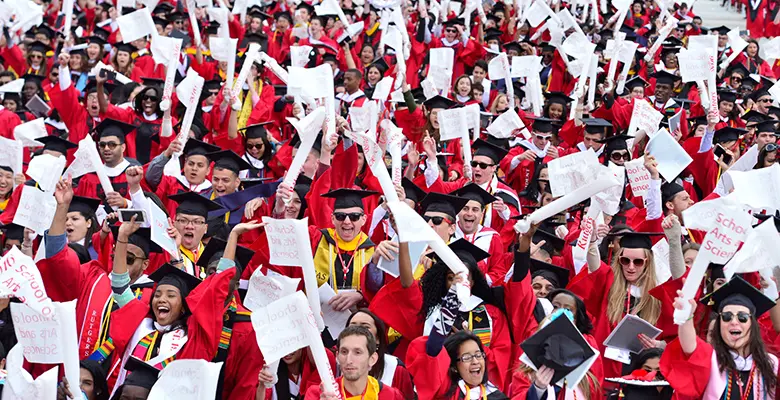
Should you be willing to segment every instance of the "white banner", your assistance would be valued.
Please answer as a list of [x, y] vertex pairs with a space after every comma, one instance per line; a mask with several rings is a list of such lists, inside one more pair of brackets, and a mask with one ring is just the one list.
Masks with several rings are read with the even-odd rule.
[[50, 227], [55, 213], [57, 204], [52, 192], [44, 192], [32, 186], [28, 186], [24, 185], [17, 209], [13, 219], [13, 223], [19, 225], [32, 229], [39, 235], [43, 235], [46, 230]]
[[161, 371], [158, 379], [149, 393], [148, 400], [169, 400], [180, 399], [203, 400], [210, 400], [215, 399], [220, 373], [223, 363], [219, 362], [215, 363], [202, 360], [181, 359], [172, 361]]

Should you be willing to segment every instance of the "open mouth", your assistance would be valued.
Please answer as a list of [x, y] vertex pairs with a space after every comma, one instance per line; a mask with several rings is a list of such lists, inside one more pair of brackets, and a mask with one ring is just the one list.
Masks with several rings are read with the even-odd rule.
[[477, 378], [477, 379], [481, 378], [482, 374], [482, 367], [480, 366], [474, 366], [469, 369], [469, 373], [473, 378]]
[[729, 336], [733, 339], [735, 340], [740, 338], [742, 334], [742, 331], [740, 330], [729, 330]]
[[170, 308], [166, 306], [162, 305], [161, 305], [157, 307], [157, 311], [158, 319], [166, 319], [170, 314]]

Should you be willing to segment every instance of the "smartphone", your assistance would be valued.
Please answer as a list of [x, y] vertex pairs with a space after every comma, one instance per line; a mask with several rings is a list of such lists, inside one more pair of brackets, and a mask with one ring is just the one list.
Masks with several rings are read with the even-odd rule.
[[120, 209], [118, 213], [119, 213], [119, 221], [124, 222], [130, 222], [133, 216], [137, 216], [136, 217], [135, 223], [144, 223], [148, 221], [148, 219], [145, 210], [137, 209]]
[[726, 153], [726, 150], [719, 144], [715, 146], [714, 150], [714, 154], [717, 158], [721, 158], [719, 157], [723, 156], [723, 162], [728, 165], [731, 161], [732, 157]]

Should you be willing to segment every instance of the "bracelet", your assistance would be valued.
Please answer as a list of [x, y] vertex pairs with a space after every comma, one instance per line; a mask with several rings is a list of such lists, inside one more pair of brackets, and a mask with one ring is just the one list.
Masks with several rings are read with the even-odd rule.
[[128, 241], [124, 241], [117, 239], [116, 241], [119, 243], [128, 244]]

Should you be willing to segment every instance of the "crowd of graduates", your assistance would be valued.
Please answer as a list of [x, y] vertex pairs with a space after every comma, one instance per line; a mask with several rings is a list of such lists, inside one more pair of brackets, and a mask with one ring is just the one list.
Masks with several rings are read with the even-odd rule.
[[[63, 0], [31, 0], [43, 8], [43, 22], [23, 30], [6, 20], [0, 40], [0, 137], [19, 141], [16, 127], [43, 118], [47, 134], [23, 150], [23, 172], [0, 156], [0, 228], [4, 254], [14, 247], [35, 258], [49, 298], [60, 303], [75, 300], [81, 382], [58, 377], [58, 398], [146, 400], [161, 371], [174, 360], [196, 359], [224, 363], [218, 379], [217, 399], [574, 399], [767, 399], [776, 397], [780, 368], [780, 309], [764, 290], [771, 284], [757, 273], [738, 274], [728, 281], [722, 264], [710, 264], [694, 300], [684, 300], [681, 289], [707, 232], [686, 228], [683, 212], [695, 204], [727, 196], [718, 182], [737, 162], [748, 169], [777, 168], [779, 99], [772, 95], [780, 65], [761, 58], [758, 38], [773, 38], [780, 29], [778, 1], [724, 0], [723, 5], [747, 15], [746, 47], [733, 57], [729, 27], [709, 27], [688, 3], [634, 0], [623, 19], [609, 0], [592, 14], [591, 3], [551, 1], [552, 10], [570, 9], [582, 32], [595, 46], [598, 65], [594, 105], [587, 104], [569, 67], [573, 59], [552, 43], [551, 32], [520, 17], [525, 2], [478, 1], [466, 18], [448, 1], [339, 0], [342, 13], [323, 13], [305, 0], [215, 2], [75, 0], [70, 32], [64, 32]], [[329, 285], [336, 293], [327, 307], [351, 315], [340, 334], [321, 333], [340, 394], [324, 388], [310, 348], [303, 348], [283, 357], [275, 369], [263, 358], [244, 299], [249, 279], [258, 272], [305, 280], [302, 268], [272, 265], [264, 218], [307, 220], [314, 271], [318, 286]], [[626, 179], [617, 213], [585, 227], [590, 199], [517, 233], [516, 222], [555, 201], [547, 168], [550, 161], [586, 150], [594, 152], [601, 164], [623, 166], [638, 159], [650, 175], [648, 193], [637, 197]], [[417, 259], [396, 237], [408, 222], [394, 217], [363, 148], [347, 136], [356, 124], [354, 110], [372, 102], [378, 103], [377, 142], [384, 148], [389, 132], [382, 120], [389, 120], [402, 130], [402, 184], [395, 186], [398, 197], [418, 213], [469, 270], [455, 275], [443, 256], [426, 247]], [[292, 122], [317, 108], [294, 95], [270, 63], [246, 54], [254, 43], [280, 66], [289, 67], [299, 46], [312, 47], [304, 67], [331, 66], [334, 85], [335, 133], [324, 123], [296, 179], [284, 180], [303, 142]], [[85, 138], [93, 139], [112, 187], [105, 191], [98, 173], [61, 177], [53, 191], [57, 209], [44, 235], [14, 223], [24, 189], [38, 190], [40, 184], [23, 173], [33, 158], [45, 155], [76, 160], [76, 150]], [[651, 131], [626, 136], [636, 102], [645, 102], [665, 116], [661, 123], [693, 160], [674, 180], [661, 179], [658, 160], [644, 151]], [[717, 112], [708, 112], [705, 87], [682, 82], [677, 55], [695, 35], [717, 36], [717, 63], [732, 60], [717, 71]], [[192, 70], [206, 80], [186, 140], [178, 140], [186, 108], [177, 97], [162, 100], [167, 68], [175, 68], [175, 86]], [[477, 104], [482, 119], [466, 156], [460, 139], [442, 140], [438, 112]], [[660, 335], [627, 338], [642, 350], [619, 357], [603, 343], [629, 313], [658, 328]], [[503, 53], [510, 57], [541, 55], [539, 78], [491, 79], [489, 61]], [[621, 92], [606, 56], [607, 43], [619, 33], [639, 45]], [[124, 43], [117, 18], [148, 6], [158, 33]], [[177, 252], [164, 251], [141, 214], [118, 221], [122, 209], [164, 212]], [[431, 92], [424, 83], [433, 69], [431, 49], [452, 48], [451, 87]], [[0, 360], [17, 344], [10, 304], [21, 300], [12, 296], [0, 300]], [[234, 70], [211, 57], [209, 39], [226, 33], [238, 43]], [[181, 56], [167, 67], [152, 56], [152, 40], [161, 36], [182, 39]], [[496, 138], [486, 131], [492, 121], [505, 112], [516, 112], [525, 127]], [[400, 14], [406, 52], [394, 51], [381, 36], [397, 21]], [[654, 244], [666, 238], [671, 278], [659, 280]], [[780, 203], [756, 213], [754, 223], [769, 220], [780, 230]], [[593, 229], [583, 261], [572, 254], [583, 229]], [[228, 70], [238, 72], [246, 61], [253, 64], [245, 81], [226, 86]], [[207, 8], [232, 6], [226, 27], [211, 19]], [[653, 54], [649, 54], [668, 17], [680, 20]], [[534, 114], [531, 93], [540, 81], [544, 99], [541, 115]], [[24, 362], [23, 368], [35, 379], [55, 365]], [[373, 98], [387, 76], [399, 96]], [[689, 305], [693, 311], [688, 321], [676, 326], [673, 314]], [[15, 371], [0, 369], [0, 382], [6, 383]], [[470, 299], [457, 295], [459, 287], [470, 287]], [[395, 275], [380, 265], [397, 263]]]

